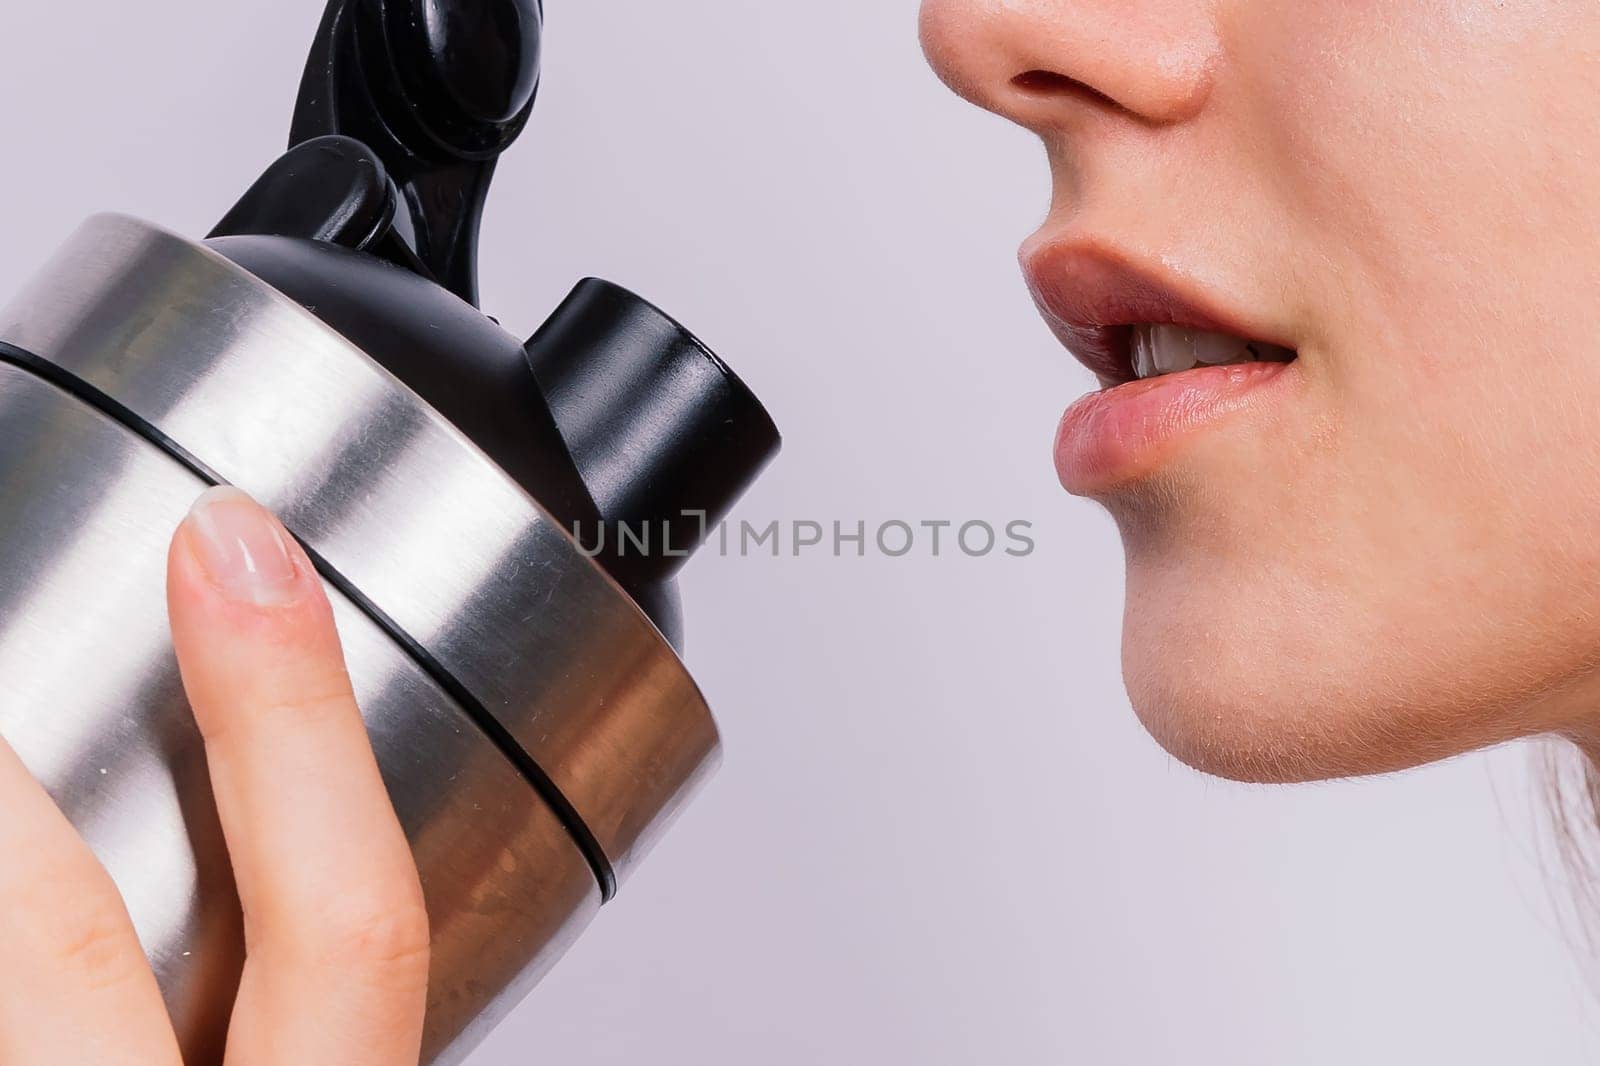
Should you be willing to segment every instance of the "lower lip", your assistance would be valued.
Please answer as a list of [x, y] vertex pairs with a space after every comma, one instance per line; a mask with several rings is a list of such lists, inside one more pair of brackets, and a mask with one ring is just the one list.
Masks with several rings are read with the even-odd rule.
[[1231, 415], [1262, 402], [1286, 382], [1286, 373], [1294, 363], [1257, 362], [1208, 367], [1126, 383], [1082, 397], [1065, 412], [1056, 437], [1056, 466], [1063, 485], [1075, 495], [1097, 495], [1153, 473], [1180, 443]]

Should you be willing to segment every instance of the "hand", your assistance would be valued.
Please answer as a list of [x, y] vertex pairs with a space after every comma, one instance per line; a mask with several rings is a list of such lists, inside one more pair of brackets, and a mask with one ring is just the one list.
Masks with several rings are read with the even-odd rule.
[[[215, 489], [203, 495], [175, 535], [169, 557], [168, 596], [172, 633], [186, 689], [205, 742], [210, 775], [243, 908], [247, 956], [227, 1043], [227, 1066], [399, 1066], [418, 1062], [427, 980], [430, 934], [412, 855], [386, 793], [350, 685], [328, 601], [307, 556], [268, 513], [236, 489]], [[178, 1046], [154, 978], [116, 888], [95, 857], [12, 751], [0, 741], [0, 1062], [9, 1065], [181, 1066]]]

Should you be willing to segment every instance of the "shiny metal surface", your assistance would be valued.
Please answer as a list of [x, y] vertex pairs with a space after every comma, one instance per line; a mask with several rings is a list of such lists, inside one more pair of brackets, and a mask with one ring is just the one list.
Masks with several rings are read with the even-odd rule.
[[210, 250], [131, 219], [100, 215], [87, 224], [0, 316], [0, 338], [49, 361], [110, 396], [210, 468], [275, 509], [295, 533], [421, 646], [493, 715], [566, 797], [619, 879], [625, 877], [713, 766], [720, 745], [714, 723], [690, 675], [643, 614], [528, 497], [456, 431], [366, 356], [299, 306]]
[[[100, 856], [121, 890], [160, 980], [191, 1063], [216, 1062], [241, 958], [238, 905], [209, 790], [202, 745], [182, 695], [165, 623], [165, 544], [204, 483], [156, 447], [56, 388], [10, 365], [0, 365], [0, 678], [0, 730]], [[379, 761], [418, 859], [433, 921], [434, 960], [425, 1061], [453, 1064], [534, 984], [597, 912], [601, 896], [589, 865], [529, 784], [458, 707], [364, 615], [334, 591], [335, 613]]]

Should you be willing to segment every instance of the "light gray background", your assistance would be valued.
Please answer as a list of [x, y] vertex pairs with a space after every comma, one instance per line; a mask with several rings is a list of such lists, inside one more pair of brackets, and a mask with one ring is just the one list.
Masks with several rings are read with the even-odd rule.
[[[1107, 518], [1055, 487], [1048, 450], [1055, 418], [1088, 381], [1034, 318], [1011, 251], [1045, 206], [1044, 160], [1029, 138], [947, 97], [919, 60], [911, 0], [551, 0], [543, 98], [529, 136], [504, 167], [489, 212], [483, 269], [487, 309], [529, 333], [580, 274], [609, 275], [665, 305], [727, 356], [768, 402], [789, 437], [786, 454], [739, 511], [749, 520], [1032, 519], [1041, 547], [1031, 559], [699, 559], [688, 572], [690, 658], [726, 728], [727, 768], [560, 968], [473, 1059], [474, 1065], [553, 1063], [1271, 1064], [1585, 1062], [1600, 1052], [1600, 1019], [1551, 909], [1530, 810], [1525, 751], [1504, 751], [1386, 780], [1285, 790], [1244, 788], [1197, 777], [1157, 750], [1130, 716], [1117, 673], [1120, 551]], [[278, 151], [320, 0], [104, 0], [10, 3], [0, 21], [3, 291], [11, 292], [87, 212], [118, 208], [200, 236]]]

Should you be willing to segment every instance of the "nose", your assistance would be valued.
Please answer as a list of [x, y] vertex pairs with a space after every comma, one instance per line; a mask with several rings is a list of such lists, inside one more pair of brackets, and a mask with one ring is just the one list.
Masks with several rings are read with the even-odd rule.
[[1122, 114], [1152, 125], [1175, 124], [1193, 117], [1205, 106], [1221, 55], [1213, 12], [1217, 4], [1200, 0], [923, 0], [920, 28], [924, 50], [937, 73], [954, 91], [981, 106], [1038, 132], [1058, 129], [1094, 113]]

